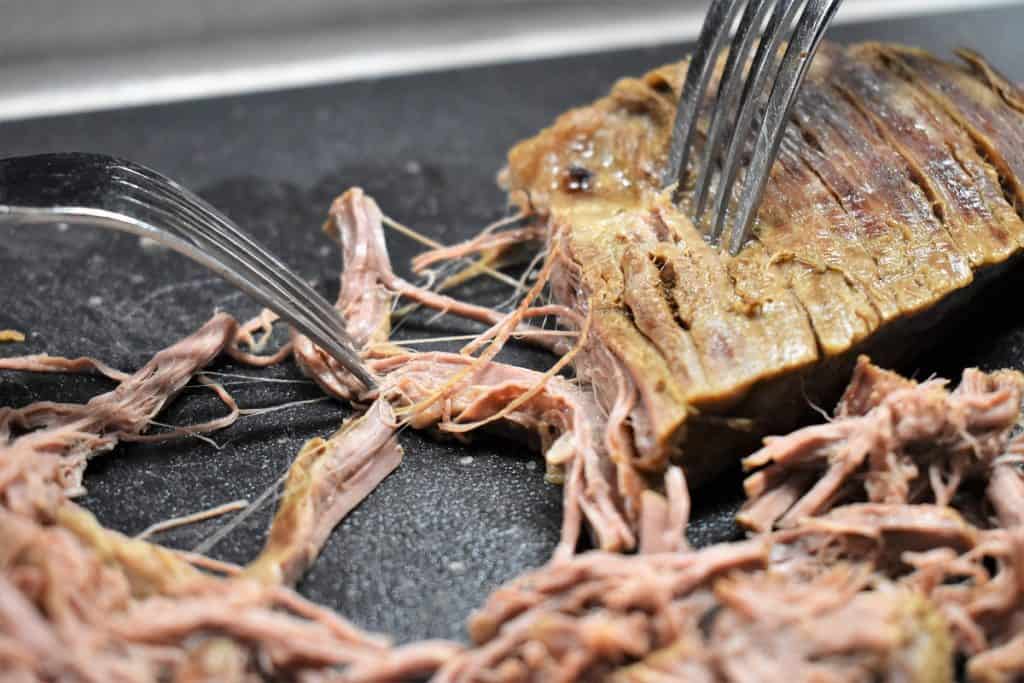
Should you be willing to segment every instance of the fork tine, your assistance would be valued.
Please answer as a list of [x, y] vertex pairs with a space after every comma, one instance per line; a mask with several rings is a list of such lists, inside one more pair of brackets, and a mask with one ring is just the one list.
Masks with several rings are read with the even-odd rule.
[[[344, 341], [344, 332], [325, 326], [323, 317], [309, 314], [303, 299], [292, 296], [278, 287], [273, 277], [268, 277], [264, 270], [254, 267], [234, 250], [221, 248], [217, 243], [209, 241], [201, 228], [197, 228], [193, 218], [180, 216], [177, 208], [169, 210], [154, 205], [137, 197], [125, 195], [122, 200], [136, 205], [151, 215], [157, 214], [167, 229], [151, 235], [157, 240], [198, 261], [237, 286], [264, 305], [274, 310], [285, 320], [307, 335], [319, 346], [325, 349], [369, 388], [373, 388], [375, 380], [364, 368], [361, 360]], [[184, 250], [173, 243], [185, 246]], [[197, 253], [205, 258], [197, 258]]]
[[[268, 273], [273, 275], [280, 285], [290, 292], [299, 303], [313, 307], [311, 311], [322, 316], [346, 341], [350, 341], [337, 311], [321, 297], [304, 281], [294, 276], [291, 270], [277, 258], [236, 228], [230, 220], [200, 197], [173, 181], [141, 167], [137, 169], [126, 164], [122, 166], [123, 170], [150, 180], [148, 189], [168, 198], [175, 203], [175, 207], [187, 212], [195, 218], [198, 224], [207, 235], [213, 228], [222, 240], [222, 248], [239, 249], [256, 262]], [[168, 185], [174, 189], [174, 194], [168, 191]]]
[[729, 203], [747, 145], [754, 117], [758, 110], [762, 94], [771, 79], [769, 75], [775, 73], [775, 66], [782, 41], [788, 35], [789, 29], [802, 3], [798, 1], [783, 0], [775, 8], [760, 41], [746, 79], [738, 113], [721, 171], [713, 205], [714, 222], [708, 234], [708, 239], [717, 246], [724, 228]]
[[136, 164], [99, 154], [61, 153], [0, 159], [0, 222], [38, 223], [64, 219], [68, 223], [100, 226], [150, 238], [195, 261], [242, 289], [309, 337], [371, 390], [377, 386], [374, 376], [355, 351], [338, 312], [302, 280], [237, 229], [227, 218], [172, 180]]
[[665, 186], [678, 183], [673, 198], [676, 204], [683, 195], [691, 144], [695, 130], [697, 117], [704, 100], [718, 54], [725, 39], [729, 34], [735, 19], [745, 0], [712, 0], [699, 37], [696, 49], [691, 58], [677, 109], [668, 155], [668, 163], [664, 178]]
[[[241, 267], [273, 289], [275, 295], [292, 299], [289, 289], [281, 285], [281, 276], [276, 272], [246, 258], [241, 248], [219, 230], [213, 229], [208, 225], [209, 218], [201, 213], [197, 213], [180, 197], [153, 183], [144, 186], [135, 181], [147, 182], [135, 176], [132, 180], [113, 175], [110, 181], [121, 193], [121, 201], [132, 203], [140, 211], [148, 215], [156, 213], [160, 216], [159, 225], [164, 226], [164, 230], [218, 257], [222, 261], [228, 261], [235, 267]], [[318, 320], [312, 309], [300, 304], [306, 316], [313, 320]]]
[[[156, 228], [144, 221], [107, 208], [92, 208], [85, 206], [56, 207], [52, 206], [29, 206], [0, 205], [0, 222], [11, 220], [18, 223], [37, 224], [49, 224], [57, 220], [94, 227], [103, 227], [150, 238], [206, 267], [265, 305], [278, 311], [282, 318], [297, 328], [302, 328], [301, 317], [294, 316], [289, 304], [277, 300], [263, 288], [250, 280], [243, 274], [191, 242], [176, 235]], [[312, 340], [345, 365], [371, 391], [377, 384], [373, 375], [363, 368], [361, 360], [334, 338], [314, 330], [309, 335]], [[345, 360], [352, 363], [351, 368]]]
[[777, 0], [752, 0], [747, 5], [730, 47], [724, 71], [720, 81], [701, 164], [698, 168], [699, 175], [692, 206], [695, 225], [701, 225], [708, 193], [714, 177], [714, 168], [721, 159], [720, 141], [722, 136], [733, 125], [737, 112], [737, 100], [741, 93], [740, 85], [744, 82], [743, 74], [751, 50], [768, 13]]
[[[197, 216], [183, 205], [180, 198], [164, 193], [154, 194], [150, 189], [129, 183], [124, 178], [112, 178], [123, 190], [122, 200], [132, 203], [150, 213], [160, 213], [159, 225], [166, 226], [166, 233], [211, 257], [216, 265], [213, 269], [221, 275], [265, 305], [275, 310], [286, 320], [307, 334], [320, 346], [339, 359], [342, 364], [370, 389], [375, 385], [375, 380], [365, 369], [341, 323], [336, 310], [329, 308], [330, 315], [319, 314], [307, 306], [307, 301], [323, 300], [310, 288], [311, 295], [296, 296], [289, 287], [282, 287], [281, 271], [267, 268], [261, 264], [255, 267], [248, 255], [223, 235], [210, 230], [203, 216]], [[167, 208], [155, 205], [154, 196], [170, 204]], [[194, 258], [194, 253], [184, 254]]]
[[327, 330], [320, 318], [280, 286], [277, 276], [268, 274], [266, 270], [256, 265], [235, 247], [211, 234], [199, 218], [188, 214], [180, 204], [157, 197], [144, 188], [126, 183], [122, 180], [117, 180], [112, 183], [122, 192], [121, 202], [133, 204], [134, 212], [146, 215], [150, 219], [157, 217], [164, 233], [171, 235], [214, 257], [222, 266], [243, 273], [250, 282], [258, 285], [273, 297], [285, 301], [296, 310], [307, 326], [316, 327]]
[[729, 245], [729, 252], [735, 256], [749, 237], [754, 217], [770, 171], [770, 167], [776, 156], [796, 95], [831, 20], [838, 8], [841, 0], [810, 0], [802, 15], [782, 62], [779, 76], [776, 80], [767, 107], [764, 121], [760, 129], [754, 149], [754, 154], [746, 176], [743, 190]]
[[[283, 296], [287, 296], [293, 306], [303, 310], [309, 320], [322, 325], [348, 344], [353, 345], [336, 310], [303, 281], [293, 275], [289, 269], [256, 245], [225, 218], [209, 206], [198, 205], [196, 197], [178, 187], [169, 189], [155, 180], [140, 190], [161, 196], [171, 203], [170, 220], [186, 215], [192, 218], [190, 239], [200, 239], [209, 248], [217, 248], [221, 254], [228, 254], [237, 262], [239, 253], [251, 260], [246, 264]], [[260, 267], [252, 268], [253, 262]]]

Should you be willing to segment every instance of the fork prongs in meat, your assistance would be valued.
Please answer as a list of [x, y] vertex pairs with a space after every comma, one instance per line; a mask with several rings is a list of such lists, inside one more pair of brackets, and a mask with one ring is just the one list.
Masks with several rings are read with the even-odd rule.
[[[734, 256], [749, 239], [757, 209], [770, 170], [779, 149], [791, 107], [816, 50], [842, 0], [715, 0], [710, 8], [686, 76], [673, 130], [665, 179], [666, 184], [676, 183], [673, 200], [681, 205], [690, 191], [691, 164], [700, 116], [725, 39], [733, 33], [709, 122], [701, 159], [693, 167], [692, 216], [712, 244], [719, 245], [729, 217], [731, 198], [737, 197], [728, 246]], [[751, 159], [737, 191], [743, 159]], [[780, 58], [781, 47], [788, 42], [784, 55]]]

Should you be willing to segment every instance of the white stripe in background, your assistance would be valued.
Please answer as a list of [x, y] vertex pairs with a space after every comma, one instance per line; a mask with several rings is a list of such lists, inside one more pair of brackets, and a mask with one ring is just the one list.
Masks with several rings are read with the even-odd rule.
[[[492, 22], [479, 19], [471, 26], [455, 24], [360, 30], [319, 36], [293, 36], [274, 41], [198, 46], [92, 59], [54, 59], [48, 63], [0, 66], [0, 121], [280, 89], [327, 83], [654, 45], [693, 39], [699, 30], [703, 14], [690, 11], [645, 11], [642, 16], [625, 13], [592, 18], [576, 10], [571, 19], [539, 12], [521, 22]], [[968, 5], [961, 0], [862, 0], [844, 5], [835, 21], [845, 23], [956, 10], [1018, 4], [1020, 0], [975, 0]]]

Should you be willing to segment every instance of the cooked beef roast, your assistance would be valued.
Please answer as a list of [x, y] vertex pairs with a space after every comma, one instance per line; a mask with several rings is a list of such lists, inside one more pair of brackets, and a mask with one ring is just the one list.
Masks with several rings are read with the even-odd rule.
[[[921, 349], [921, 335], [966, 301], [980, 283], [1014, 259], [1024, 243], [1024, 94], [974, 54], [966, 53], [964, 65], [945, 63], [921, 51], [893, 45], [865, 44], [844, 48], [825, 44], [813, 62], [769, 181], [752, 239], [735, 258], [711, 248], [660, 185], [666, 148], [687, 63], [664, 66], [639, 79], [620, 80], [609, 96], [560, 117], [552, 127], [512, 149], [504, 179], [513, 197], [538, 212], [563, 250], [554, 293], [564, 304], [593, 313], [593, 336], [630, 375], [640, 395], [631, 415], [638, 469], [658, 472], [670, 462], [682, 463], [693, 481], [721, 469], [763, 434], [791, 429], [807, 411], [808, 401], [832, 402], [862, 351], [888, 366]], [[599, 368], [592, 375], [599, 398], [609, 406], [618, 392], [611, 374]], [[608, 363], [591, 352], [582, 370]]]

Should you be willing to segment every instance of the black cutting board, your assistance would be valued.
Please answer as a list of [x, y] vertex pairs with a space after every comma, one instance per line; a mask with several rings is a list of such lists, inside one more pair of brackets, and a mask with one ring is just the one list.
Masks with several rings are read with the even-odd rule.
[[[509, 146], [549, 123], [559, 112], [602, 95], [615, 79], [682, 57], [685, 46], [669, 46], [131, 109], [0, 124], [0, 156], [74, 150], [114, 154], [152, 166], [198, 190], [333, 299], [340, 256], [317, 229], [333, 196], [352, 184], [362, 185], [393, 216], [446, 243], [458, 241], [503, 214], [504, 198], [493, 181]], [[399, 641], [428, 637], [465, 637], [464, 617], [500, 583], [545, 561], [558, 539], [561, 489], [544, 481], [539, 459], [516, 444], [493, 440], [469, 447], [432, 441], [407, 431], [405, 463], [338, 528], [299, 589], [308, 596], [335, 608], [362, 626], [392, 634]], [[142, 248], [136, 238], [100, 230], [3, 227], [0, 233], [0, 325], [30, 332], [26, 344], [0, 346], [0, 355], [40, 352], [67, 355], [94, 355], [125, 369], [137, 367], [159, 348], [197, 328], [218, 306], [244, 317], [258, 310], [251, 302], [174, 253]], [[242, 497], [254, 499], [283, 472], [304, 440], [333, 431], [347, 410], [329, 401], [247, 418], [215, 438], [220, 448], [194, 440], [155, 446], [123, 446], [89, 466], [85, 504], [108, 526], [133, 534], [158, 521]], [[997, 9], [835, 28], [830, 37], [842, 41], [877, 39], [917, 44], [944, 54], [961, 44], [979, 49], [1012, 78], [1024, 81], [1024, 51], [1019, 47], [1024, 5]], [[954, 372], [967, 365], [1024, 367], [1024, 307], [991, 303], [971, 312], [968, 322], [911, 370]], [[0, 378], [0, 405], [22, 405], [38, 399], [81, 400], [111, 385], [97, 379], [5, 373]], [[736, 534], [730, 518], [740, 494], [737, 475], [699, 492], [692, 536], [698, 544], [727, 539]], [[266, 506], [215, 547], [214, 556], [242, 563], [257, 553], [273, 506]], [[231, 387], [243, 406], [267, 406], [320, 396], [309, 384], [275, 383]], [[208, 418], [220, 409], [205, 392], [193, 388], [161, 418], [180, 423]], [[189, 549], [224, 523], [221, 519], [163, 535], [162, 542]], [[408, 240], [391, 238], [393, 260], [403, 265], [417, 249]], [[302, 378], [291, 363], [257, 374], [288, 379]], [[466, 294], [496, 301], [503, 292], [485, 282]], [[517, 350], [511, 359], [532, 364], [548, 362], [541, 354]], [[435, 330], [467, 330], [442, 322]], [[216, 369], [230, 373], [239, 369], [222, 363]]]

